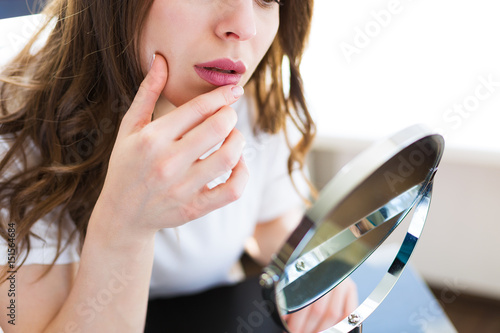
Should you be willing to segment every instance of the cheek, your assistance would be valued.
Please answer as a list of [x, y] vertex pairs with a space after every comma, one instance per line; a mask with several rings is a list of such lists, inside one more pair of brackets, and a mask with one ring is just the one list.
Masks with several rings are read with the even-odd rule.
[[268, 50], [272, 44], [276, 37], [279, 27], [279, 12], [277, 11], [274, 16], [268, 17], [262, 20], [259, 25], [258, 31], [259, 37], [257, 41], [255, 41], [259, 56], [262, 58]]
[[262, 35], [266, 37], [263, 38], [262, 44], [267, 46], [266, 47], [266, 51], [268, 49], [274, 40], [277, 34], [280, 25], [279, 12], [277, 9], [273, 16], [267, 18], [261, 22], [261, 28], [260, 30]]
[[170, 1], [162, 1], [156, 0], [151, 7], [145, 22], [141, 35], [140, 45], [141, 53], [141, 64], [143, 69], [148, 70], [150, 65], [151, 60], [154, 53], [160, 53], [166, 57], [170, 57], [171, 50], [176, 49], [177, 40], [182, 40], [183, 30], [178, 27], [189, 27], [189, 24], [185, 23], [187, 15], [174, 6]]
[[249, 72], [246, 73], [243, 84], [246, 84], [252, 75], [256, 68], [271, 46], [275, 39], [279, 26], [279, 20], [270, 24], [262, 25], [262, 28], [258, 30], [259, 37], [255, 41], [253, 47], [253, 51], [254, 57], [252, 65]]

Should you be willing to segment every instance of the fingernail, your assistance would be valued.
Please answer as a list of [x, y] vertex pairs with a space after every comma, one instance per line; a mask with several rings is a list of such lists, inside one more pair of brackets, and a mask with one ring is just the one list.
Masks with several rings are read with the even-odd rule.
[[156, 55], [155, 53], [154, 53], [151, 59], [150, 66], [149, 65], [149, 70], [150, 70], [154, 62]]
[[231, 88], [232, 92], [233, 95], [236, 99], [240, 97], [244, 94], [244, 90], [243, 87], [239, 86], [235, 86]]

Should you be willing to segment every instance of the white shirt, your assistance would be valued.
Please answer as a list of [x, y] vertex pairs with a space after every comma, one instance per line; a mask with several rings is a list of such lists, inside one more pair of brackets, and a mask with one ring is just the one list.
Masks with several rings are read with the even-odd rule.
[[[40, 237], [30, 236], [30, 252], [23, 265], [38, 264], [51, 265], [57, 253], [57, 238], [58, 230], [57, 219], [61, 209], [57, 208], [35, 223], [33, 225], [30, 231]], [[63, 234], [61, 247], [63, 250], [54, 264], [66, 264], [79, 261], [79, 242], [76, 236], [71, 241], [69, 238], [70, 234], [75, 230], [75, 226], [71, 221], [69, 216], [66, 212], [64, 226], [62, 230]], [[7, 179], [23, 170], [23, 162], [19, 159], [13, 159], [0, 176], [0, 181]], [[28, 168], [36, 163], [40, 158], [39, 150], [30, 142], [24, 144], [24, 150], [26, 154], [26, 161]], [[4, 157], [7, 151], [13, 143], [13, 137], [5, 135], [0, 137], [0, 160]], [[7, 265], [9, 244], [5, 242], [4, 238], [0, 237], [0, 265]], [[0, 205], [0, 216], [2, 221], [8, 221], [8, 210]], [[16, 254], [15, 264], [20, 264], [26, 256], [25, 252]]]
[[[254, 134], [248, 98], [242, 99], [233, 105], [238, 115], [237, 127], [245, 137], [244, 157], [250, 174], [250, 178], [242, 196], [237, 201], [177, 228], [160, 230], [155, 236], [155, 250], [152, 275], [150, 286], [150, 298], [162, 296], [172, 296], [197, 292], [218, 285], [236, 282], [241, 276], [234, 273], [234, 268], [243, 252], [245, 242], [253, 234], [256, 223], [268, 221], [279, 216], [292, 208], [302, 204], [302, 200], [293, 187], [287, 172], [287, 161], [289, 152], [283, 135]], [[50, 214], [33, 225], [33, 231], [45, 240], [41, 241], [32, 237], [32, 248], [25, 264], [50, 264], [54, 258], [57, 241], [57, 231], [53, 214]], [[61, 264], [78, 261], [78, 240], [71, 241], [55, 264]], [[5, 265], [8, 245], [0, 238], [0, 265]], [[0, 156], [3, 156], [8, 146], [8, 140], [0, 140]], [[75, 228], [68, 217], [64, 232], [67, 236]], [[29, 158], [35, 160], [38, 154], [30, 147]], [[226, 180], [229, 174], [216, 180], [211, 186]], [[305, 189], [304, 183], [298, 187]], [[9, 166], [18, 169], [19, 165]]]

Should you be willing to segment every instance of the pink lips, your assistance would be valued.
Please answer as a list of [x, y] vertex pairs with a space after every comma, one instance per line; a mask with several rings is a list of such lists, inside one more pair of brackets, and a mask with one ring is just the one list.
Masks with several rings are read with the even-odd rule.
[[212, 61], [195, 65], [194, 68], [196, 72], [202, 79], [211, 84], [216, 86], [231, 85], [238, 84], [242, 76], [246, 71], [245, 65], [240, 61], [235, 62], [229, 59], [225, 58], [223, 59], [219, 59]]

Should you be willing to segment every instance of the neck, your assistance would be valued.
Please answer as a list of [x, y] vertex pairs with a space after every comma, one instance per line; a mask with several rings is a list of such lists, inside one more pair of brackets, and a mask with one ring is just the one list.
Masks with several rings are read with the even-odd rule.
[[167, 114], [175, 109], [175, 107], [168, 99], [161, 95], [160, 96], [156, 104], [155, 109], [153, 113], [153, 119], [156, 119]]

